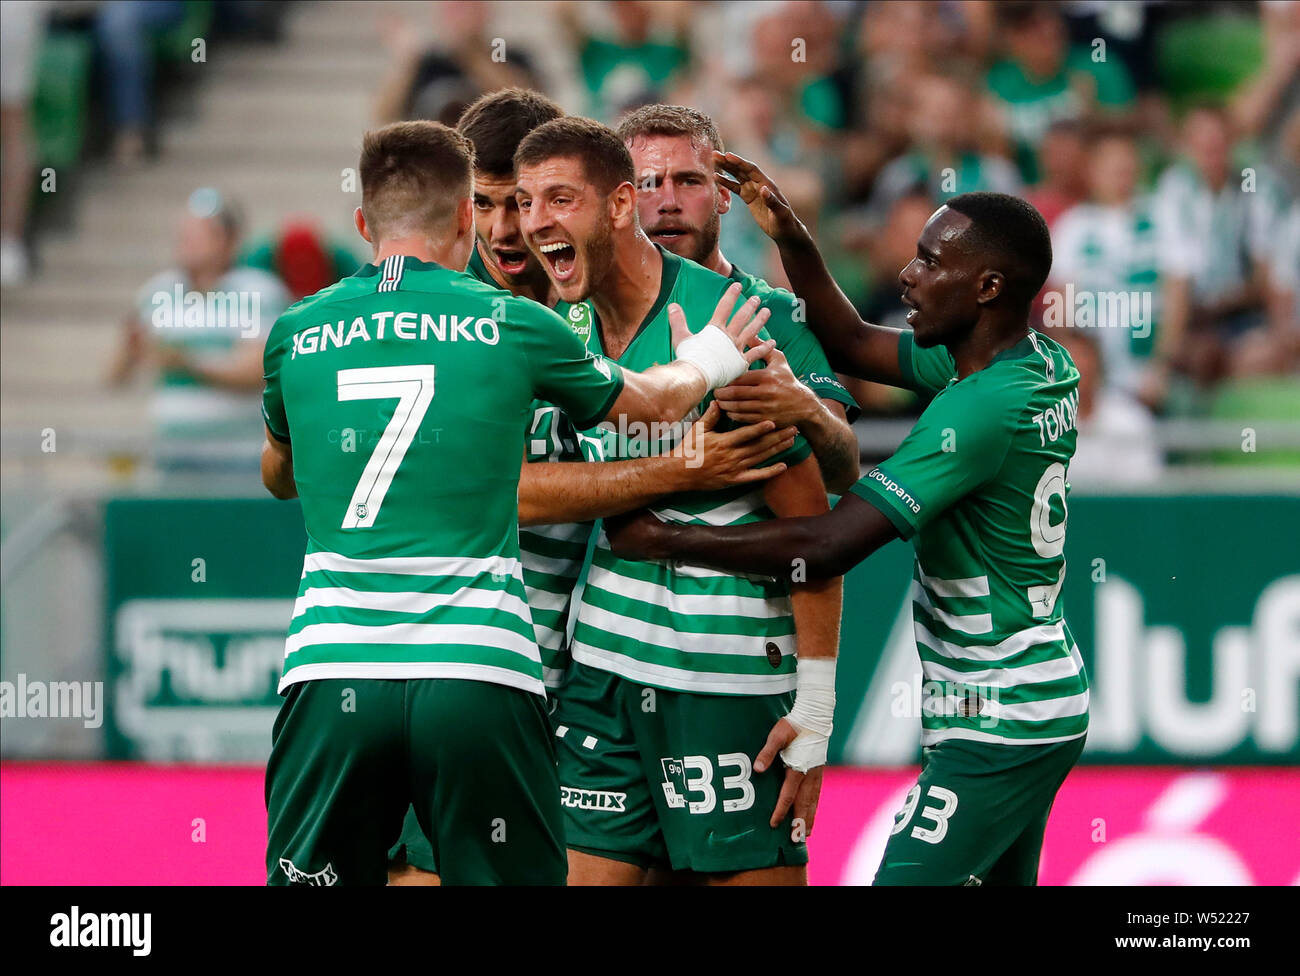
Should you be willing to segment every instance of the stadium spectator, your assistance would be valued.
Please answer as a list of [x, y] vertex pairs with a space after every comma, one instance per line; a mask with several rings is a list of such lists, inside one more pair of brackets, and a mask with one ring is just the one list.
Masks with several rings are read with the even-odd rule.
[[213, 188], [201, 188], [191, 195], [177, 230], [175, 265], [151, 277], [138, 292], [135, 306], [126, 318], [123, 340], [109, 380], [116, 384], [126, 383], [140, 367], [150, 362], [159, 369], [152, 410], [158, 438], [157, 461], [166, 470], [210, 470], [228, 467], [244, 441], [252, 444], [247, 463], [256, 466], [262, 433], [257, 397], [263, 386], [262, 351], [267, 333], [290, 299], [279, 280], [262, 270], [233, 265], [240, 237], [240, 220], [232, 204]]
[[1263, 156], [1272, 158], [1285, 153], [1280, 143], [1285, 139], [1284, 131], [1289, 123], [1300, 115], [1300, 2], [1266, 3], [1261, 6], [1263, 40], [1265, 47], [1264, 63], [1257, 75], [1234, 92], [1230, 105], [1233, 123], [1243, 135], [1260, 139]]
[[1055, 315], [1067, 328], [1089, 328], [1097, 332], [1096, 351], [1104, 366], [1108, 385], [1157, 407], [1163, 398], [1163, 378], [1148, 373], [1159, 330], [1159, 304], [1156, 239], [1150, 198], [1138, 192], [1140, 162], [1136, 141], [1125, 133], [1112, 133], [1090, 141], [1092, 147], [1088, 167], [1089, 200], [1061, 214], [1052, 232], [1054, 261], [1049, 287], [1053, 293]]
[[381, 84], [375, 112], [379, 124], [406, 119], [431, 119], [453, 127], [463, 110], [482, 93], [508, 87], [541, 88], [532, 57], [527, 52], [490, 35], [488, 28], [491, 9], [483, 0], [444, 2], [433, 7], [438, 40], [430, 47], [421, 42], [421, 31], [400, 15], [384, 16], [380, 21], [381, 36], [392, 56], [392, 67]]
[[1050, 229], [1061, 214], [1088, 197], [1088, 150], [1082, 125], [1073, 119], [1061, 119], [1050, 125], [1039, 148], [1041, 168], [1041, 180], [1025, 192], [1025, 197], [1044, 217]]
[[28, 277], [29, 265], [25, 235], [33, 166], [28, 114], [33, 88], [37, 58], [44, 30], [44, 6], [32, 0], [18, 0], [0, 5], [0, 156], [3, 162], [0, 168], [0, 283], [8, 286], [19, 283]]
[[[625, 0], [601, 5], [613, 19], [613, 32], [594, 30], [588, 25], [583, 6], [570, 0], [563, 0], [555, 8], [562, 34], [570, 40], [577, 55], [579, 73], [587, 94], [587, 111], [593, 118], [612, 123], [621, 112], [633, 107], [661, 100], [673, 81], [691, 66], [691, 50], [689, 27], [692, 8], [688, 2], [649, 3], [642, 0]], [[668, 32], [662, 36], [653, 29], [654, 7], [666, 10], [670, 22]]]
[[152, 90], [154, 58], [151, 42], [155, 34], [181, 23], [185, 15], [185, 4], [179, 0], [119, 0], [99, 6], [93, 26], [105, 71], [114, 136], [113, 155], [121, 165], [139, 164], [146, 156], [146, 136], [153, 119]]
[[1187, 157], [1168, 167], [1157, 182], [1154, 210], [1160, 273], [1163, 283], [1162, 339], [1155, 353], [1162, 368], [1178, 357], [1201, 386], [1209, 384], [1232, 371], [1231, 355], [1241, 336], [1263, 324], [1267, 254], [1271, 239], [1272, 208], [1277, 201], [1265, 171], [1251, 168], [1240, 171], [1232, 167], [1233, 137], [1228, 117], [1220, 107], [1200, 106], [1189, 112], [1182, 125], [1182, 147]]
[[1112, 122], [1127, 119], [1136, 98], [1132, 80], [1118, 58], [1095, 59], [1087, 47], [1071, 46], [1061, 13], [1051, 5], [1015, 2], [998, 5], [999, 37], [1004, 41], [1005, 57], [992, 65], [987, 74], [988, 89], [1003, 108], [1007, 128], [1016, 145], [1017, 159], [1026, 182], [1033, 183], [1038, 179], [1039, 165], [1038, 146], [1052, 121], [1063, 118], [1090, 120], [1103, 117]]
[[1020, 179], [1014, 165], [1004, 158], [979, 152], [975, 125], [978, 105], [967, 88], [957, 78], [934, 74], [912, 80], [908, 86], [907, 124], [911, 145], [908, 151], [885, 166], [877, 180], [869, 208], [873, 215], [883, 216], [895, 200], [918, 183], [925, 184], [937, 205], [955, 194], [977, 191], [1016, 193], [1020, 188]]
[[275, 232], [253, 239], [242, 251], [236, 263], [275, 275], [286, 288], [292, 301], [314, 293], [356, 271], [362, 262], [349, 246], [324, 234], [313, 218], [304, 216], [287, 219]]
[[1070, 483], [1075, 487], [1148, 485], [1158, 480], [1165, 464], [1155, 440], [1154, 422], [1149, 412], [1135, 399], [1120, 387], [1106, 380], [1105, 368], [1093, 333], [1079, 328], [1054, 328], [1047, 333], [1069, 352], [1080, 374], [1078, 390], [1078, 438], [1076, 450], [1069, 466]]

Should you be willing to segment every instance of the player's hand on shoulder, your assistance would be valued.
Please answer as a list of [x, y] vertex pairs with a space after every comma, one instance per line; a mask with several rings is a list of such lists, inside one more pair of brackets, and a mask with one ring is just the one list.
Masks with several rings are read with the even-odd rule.
[[785, 196], [771, 179], [754, 163], [734, 153], [715, 151], [713, 155], [718, 182], [731, 191], [740, 195], [761, 229], [774, 241], [799, 233], [803, 226]]
[[773, 349], [766, 358], [766, 368], [750, 370], [727, 386], [715, 391], [716, 401], [732, 420], [746, 425], [769, 419], [780, 428], [794, 426], [812, 418], [818, 406], [817, 395], [797, 379], [790, 368], [787, 359], [779, 349]]

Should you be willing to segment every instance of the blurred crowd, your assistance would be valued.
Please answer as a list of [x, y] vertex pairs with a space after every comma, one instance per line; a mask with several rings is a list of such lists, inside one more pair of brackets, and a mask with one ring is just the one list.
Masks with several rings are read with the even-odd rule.
[[[948, 196], [979, 189], [1022, 194], [1040, 209], [1052, 229], [1055, 264], [1033, 322], [1065, 342], [1086, 371], [1081, 409], [1090, 451], [1080, 451], [1076, 472], [1144, 482], [1157, 476], [1164, 458], [1150, 431], [1154, 416], [1231, 416], [1245, 402], [1253, 419], [1295, 420], [1300, 338], [1300, 3], [1010, 2], [829, 2], [825, 0], [711, 4], [679, 2], [555, 3], [551, 8], [581, 100], [569, 108], [614, 124], [625, 111], [654, 100], [689, 104], [713, 115], [729, 149], [756, 160], [773, 176], [817, 234], [843, 287], [868, 319], [902, 326], [905, 314], [897, 279], [929, 214]], [[502, 5], [446, 2], [427, 10], [438, 30], [422, 33], [418, 18], [383, 25], [394, 68], [381, 85], [376, 122], [420, 115], [451, 123], [479, 92], [503, 85], [557, 88], [543, 72], [541, 52], [515, 43], [504, 60], [492, 47]], [[723, 221], [723, 252], [783, 284], [780, 263], [742, 207]], [[922, 406], [895, 392], [860, 382], [852, 388], [868, 414], [915, 413]]]
[[[1080, 450], [1077, 471], [1133, 472], [1133, 481], [1156, 477], [1165, 459], [1149, 434], [1153, 418], [1187, 416], [1295, 420], [1300, 352], [1300, 2], [1053, 2], [798, 0], [711, 3], [676, 0], [529, 4], [552, 30], [532, 42], [508, 29], [521, 4], [447, 1], [385, 8], [375, 16], [388, 70], [375, 87], [374, 123], [421, 116], [454, 124], [462, 109], [482, 92], [514, 84], [548, 91], [570, 110], [613, 124], [628, 110], [655, 100], [689, 104], [713, 116], [729, 148], [762, 164], [813, 229], [839, 282], [867, 319], [889, 325], [904, 323], [897, 273], [911, 258], [919, 231], [934, 208], [954, 194], [981, 189], [1022, 194], [1040, 209], [1052, 229], [1055, 263], [1033, 322], [1067, 344], [1085, 374], [1081, 412], [1091, 451]], [[146, 38], [193, 9], [193, 4], [124, 2], [88, 6], [108, 83], [113, 156], [126, 163], [146, 152], [150, 116]], [[278, 276], [288, 295], [350, 263], [346, 247], [301, 224], [271, 229], [256, 247], [233, 237], [217, 246], [224, 267], [201, 272], [207, 279], [243, 262]], [[733, 207], [722, 224], [722, 249], [733, 260], [781, 285], [785, 278], [771, 247], [741, 207]], [[26, 90], [10, 77], [16, 2], [4, 3], [6, 199], [21, 150], [12, 147]], [[895, 392], [860, 382], [852, 387], [868, 416], [915, 413], [921, 406]], [[229, 3], [235, 17], [274, 34], [266, 4]], [[23, 214], [7, 202], [3, 226], [6, 255], [21, 243]]]

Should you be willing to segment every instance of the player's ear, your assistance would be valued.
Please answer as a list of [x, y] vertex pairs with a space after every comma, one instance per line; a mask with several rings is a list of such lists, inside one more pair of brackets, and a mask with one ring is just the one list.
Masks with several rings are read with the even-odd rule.
[[366, 242], [373, 245], [374, 241], [370, 233], [361, 207], [357, 207], [354, 212], [354, 224], [358, 232]]
[[989, 302], [998, 297], [1003, 291], [1005, 287], [1005, 278], [1002, 273], [994, 270], [986, 270], [979, 276], [976, 300], [981, 304]]
[[730, 190], [720, 184], [715, 184], [715, 188], [717, 195], [717, 201], [716, 212], [720, 215], [728, 213], [730, 209], [732, 197]]
[[472, 198], [466, 197], [460, 201], [457, 212], [457, 237], [474, 232], [474, 219]]
[[613, 226], [620, 227], [632, 225], [637, 219], [636, 201], [636, 191], [633, 183], [625, 182], [614, 189], [609, 198], [609, 212]]

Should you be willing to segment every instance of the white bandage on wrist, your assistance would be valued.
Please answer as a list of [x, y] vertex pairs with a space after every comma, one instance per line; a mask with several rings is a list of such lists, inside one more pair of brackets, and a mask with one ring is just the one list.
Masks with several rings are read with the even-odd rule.
[[691, 363], [703, 374], [710, 390], [726, 385], [740, 376], [748, 369], [748, 365], [730, 337], [720, 328], [711, 324], [677, 345], [676, 359]]
[[781, 753], [781, 757], [787, 766], [799, 772], [806, 772], [815, 767], [826, 764], [829, 740], [833, 728], [836, 658], [808, 658], [797, 660], [796, 704], [786, 718], [799, 734]]

